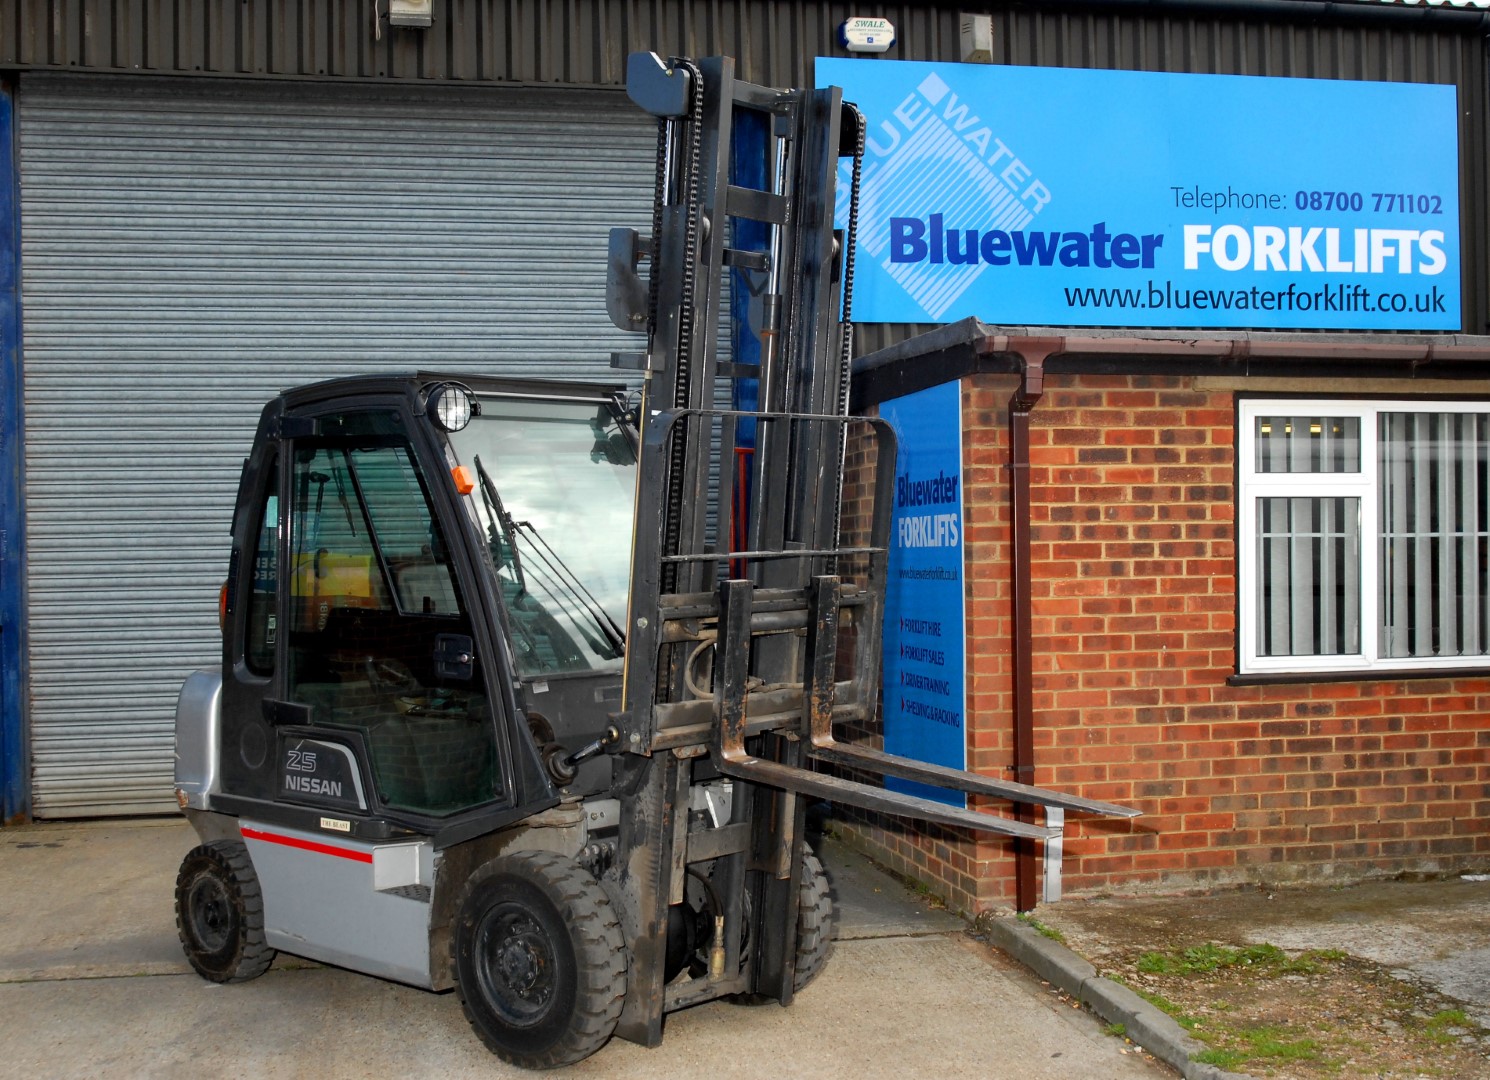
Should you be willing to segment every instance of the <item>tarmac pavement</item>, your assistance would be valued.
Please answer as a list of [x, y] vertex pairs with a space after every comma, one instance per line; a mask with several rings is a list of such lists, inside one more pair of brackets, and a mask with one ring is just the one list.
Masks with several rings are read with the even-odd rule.
[[1177, 895], [1106, 896], [1070, 899], [1037, 908], [1035, 918], [1072, 946], [1068, 950], [1017, 919], [992, 920], [989, 939], [1049, 983], [1081, 1001], [1106, 1020], [1122, 1023], [1137, 1043], [1193, 1080], [1217, 1080], [1229, 1074], [1189, 1059], [1207, 1048], [1169, 1017], [1119, 983], [1099, 976], [1093, 963], [1106, 964], [1113, 955], [1211, 942], [1233, 945], [1268, 943], [1290, 952], [1338, 950], [1378, 965], [1396, 979], [1423, 985], [1455, 1001], [1475, 1023], [1490, 1028], [1490, 875], [1468, 873], [1459, 877], [1270, 887], [1259, 885]]
[[[42, 824], [0, 831], [0, 1076], [231, 1076], [254, 1077], [527, 1076], [488, 1054], [469, 1030], [456, 999], [281, 955], [265, 977], [232, 987], [207, 984], [188, 969], [176, 937], [171, 901], [177, 864], [196, 839], [183, 820]], [[822, 851], [840, 901], [839, 941], [823, 974], [787, 1009], [710, 1003], [669, 1016], [663, 1045], [650, 1051], [617, 1039], [564, 1075], [613, 1078], [692, 1076], [798, 1078], [958, 1077], [1029, 1080], [1137, 1080], [1173, 1074], [1102, 1030], [1097, 1019], [1051, 992], [1023, 969], [971, 936], [962, 920], [926, 905], [921, 898], [841, 845], [828, 840]]]
[[1037, 919], [1059, 930], [1083, 954], [1101, 963], [1111, 951], [1138, 944], [1159, 948], [1169, 939], [1273, 944], [1290, 952], [1340, 950], [1381, 965], [1400, 979], [1416, 980], [1461, 1003], [1468, 1017], [1490, 1028], [1490, 879], [1481, 874], [1430, 880], [1374, 880], [1345, 885], [1327, 885], [1231, 888], [1206, 895], [1112, 897], [1075, 899], [1036, 909]]

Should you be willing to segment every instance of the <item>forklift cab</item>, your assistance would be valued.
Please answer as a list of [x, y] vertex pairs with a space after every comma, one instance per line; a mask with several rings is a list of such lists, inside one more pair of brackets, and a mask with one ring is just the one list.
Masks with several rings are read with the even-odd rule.
[[[348, 834], [371, 839], [409, 833], [453, 840], [488, 830], [558, 801], [558, 790], [544, 763], [602, 735], [607, 701], [619, 701], [635, 480], [635, 437], [615, 388], [419, 376], [320, 383], [277, 399], [266, 408], [235, 513], [233, 563], [225, 595], [220, 777], [211, 808], [312, 824], [329, 814], [346, 821]], [[609, 784], [596, 763], [573, 781]]]

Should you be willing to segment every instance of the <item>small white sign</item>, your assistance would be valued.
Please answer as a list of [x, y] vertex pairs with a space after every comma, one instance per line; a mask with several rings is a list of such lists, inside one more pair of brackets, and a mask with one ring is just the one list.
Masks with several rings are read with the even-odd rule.
[[324, 829], [346, 833], [350, 833], [351, 825], [350, 821], [325, 817], [320, 818], [320, 826]]
[[895, 29], [889, 19], [880, 18], [854, 17], [846, 20], [840, 25], [839, 32], [840, 41], [850, 52], [884, 53], [895, 41]]

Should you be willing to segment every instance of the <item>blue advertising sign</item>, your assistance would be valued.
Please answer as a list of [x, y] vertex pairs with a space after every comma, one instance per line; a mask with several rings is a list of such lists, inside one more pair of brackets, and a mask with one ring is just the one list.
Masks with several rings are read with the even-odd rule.
[[[881, 404], [880, 415], [894, 428], [899, 446], [886, 597], [883, 666], [883, 706], [885, 749], [890, 753], [960, 769], [965, 767], [966, 747], [965, 709], [964, 590], [960, 384], [953, 381]], [[888, 777], [885, 783], [893, 789], [958, 805], [966, 805], [965, 795]]]
[[[839, 85], [867, 116], [853, 310], [864, 322], [950, 322], [970, 315], [1006, 325], [1155, 326], [1457, 331], [1461, 323], [1456, 89], [1446, 85], [817, 58], [818, 85]], [[840, 206], [846, 205], [849, 165], [840, 174]]]

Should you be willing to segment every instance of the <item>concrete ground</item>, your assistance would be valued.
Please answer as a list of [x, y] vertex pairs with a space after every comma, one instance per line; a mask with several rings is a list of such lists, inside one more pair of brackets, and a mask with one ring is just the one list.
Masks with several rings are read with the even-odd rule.
[[[32, 1078], [107, 1075], [287, 1077], [522, 1076], [484, 1050], [469, 1030], [456, 999], [282, 956], [264, 977], [239, 986], [212, 986], [190, 972], [176, 943], [171, 894], [179, 858], [196, 842], [184, 821], [41, 824], [0, 833], [0, 1075]], [[1102, 1031], [1095, 1017], [1061, 1000], [1020, 967], [968, 935], [961, 920], [940, 911], [831, 840], [822, 850], [840, 901], [839, 942], [825, 972], [787, 1009], [709, 1004], [669, 1016], [664, 1044], [651, 1051], [617, 1040], [566, 1074], [612, 1078], [699, 1075], [742, 1077], [906, 1077], [1133, 1080], [1173, 1075]]]

